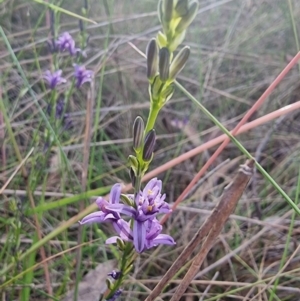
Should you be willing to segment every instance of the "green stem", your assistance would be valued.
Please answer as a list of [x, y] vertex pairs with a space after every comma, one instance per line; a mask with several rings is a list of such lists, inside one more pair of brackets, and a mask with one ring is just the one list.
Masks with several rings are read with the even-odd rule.
[[146, 127], [144, 132], [145, 134], [146, 135], [150, 130], [154, 128], [155, 123], [159, 112], [162, 107], [159, 104], [151, 102], [150, 110], [149, 111], [149, 115], [147, 121]]

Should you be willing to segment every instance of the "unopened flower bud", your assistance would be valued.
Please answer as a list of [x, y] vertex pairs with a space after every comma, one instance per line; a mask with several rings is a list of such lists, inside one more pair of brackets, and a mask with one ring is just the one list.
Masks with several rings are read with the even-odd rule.
[[170, 53], [168, 49], [169, 48], [164, 47], [160, 49], [159, 54], [159, 75], [162, 82], [165, 82], [169, 77], [169, 71], [170, 57]]
[[172, 52], [174, 52], [177, 48], [183, 41], [185, 37], [186, 31], [187, 30], [185, 30], [180, 33], [176, 33], [176, 35], [172, 41], [168, 45], [168, 49]]
[[132, 263], [131, 266], [130, 264], [124, 272], [125, 275], [129, 274], [133, 268], [133, 267]]
[[120, 197], [123, 203], [129, 206], [134, 207], [134, 201], [128, 196], [124, 194], [120, 194], [122, 195]]
[[130, 167], [129, 174], [131, 181], [132, 186], [135, 187], [136, 181], [136, 176], [134, 170], [131, 168]]
[[188, 7], [189, 9], [188, 3], [189, 5], [189, 0], [178, 0], [178, 1], [175, 7], [175, 10], [178, 15], [179, 16], [181, 17], [186, 15], [188, 12]]
[[198, 9], [198, 5], [199, 5], [197, 1], [192, 1], [189, 6], [189, 8], [188, 12], [184, 17], [183, 15], [175, 30], [178, 34], [179, 33], [185, 30], [191, 23], [194, 19], [197, 13]]
[[157, 34], [157, 41], [160, 49], [161, 48], [166, 47], [168, 43], [167, 38], [160, 30]]
[[170, 66], [170, 71], [169, 78], [173, 80], [183, 68], [185, 65], [187, 61], [190, 54], [190, 48], [189, 46], [185, 46], [184, 48], [180, 50], [180, 51], [176, 56], [172, 62]]
[[171, 98], [173, 94], [175, 89], [173, 84], [169, 84], [168, 87], [167, 87], [162, 91], [161, 95], [160, 95], [164, 102], [165, 103]]
[[143, 160], [146, 161], [150, 161], [152, 158], [153, 153], [155, 145], [156, 137], [155, 130], [153, 129], [147, 133], [144, 143], [143, 154]]
[[122, 272], [121, 271], [117, 271], [113, 270], [113, 271], [107, 274], [107, 275], [111, 277], [115, 280], [119, 279], [122, 274]]
[[164, 85], [162, 81], [161, 80], [159, 75], [157, 75], [154, 79], [152, 83], [149, 87], [150, 87], [150, 93], [152, 101], [154, 101], [158, 99], [163, 85]]
[[140, 148], [141, 150], [144, 134], [144, 123], [143, 119], [139, 116], [137, 116], [134, 122], [133, 127], [133, 147], [136, 152], [139, 152]]
[[113, 288], [113, 284], [111, 280], [107, 278], [106, 281], [107, 288], [110, 290]]
[[130, 167], [131, 168], [132, 168], [135, 173], [136, 173], [136, 172], [138, 169], [138, 165], [139, 165], [138, 161], [136, 157], [132, 155], [129, 155], [128, 159], [128, 163]]
[[116, 240], [117, 246], [118, 246], [120, 250], [124, 250], [125, 248], [125, 244], [123, 240], [121, 238], [117, 237]]
[[156, 41], [156, 39], [152, 38], [154, 39], [151, 39], [148, 45], [146, 50], [147, 64], [147, 75], [148, 79], [153, 79], [157, 72], [157, 68], [158, 62], [157, 63], [158, 57], [158, 49]]
[[173, 0], [163, 0], [163, 18], [166, 23], [169, 23], [171, 21], [173, 12]]
[[158, 16], [160, 23], [163, 23], [163, 0], [159, 0], [158, 3]]

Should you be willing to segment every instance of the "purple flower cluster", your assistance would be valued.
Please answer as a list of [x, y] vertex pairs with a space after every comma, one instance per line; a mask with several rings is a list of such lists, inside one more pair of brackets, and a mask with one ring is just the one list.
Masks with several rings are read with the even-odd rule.
[[[74, 56], [75, 54], [82, 53], [81, 49], [75, 47], [75, 42], [71, 35], [67, 32], [66, 32], [59, 36], [58, 40], [54, 42], [54, 48], [62, 52], [68, 51], [71, 56]], [[74, 65], [75, 68], [74, 77], [76, 81], [76, 87], [78, 88], [86, 82], [91, 82], [93, 74], [93, 71], [89, 70], [86, 70], [85, 66]], [[43, 74], [43, 78], [47, 83], [50, 89], [53, 90], [59, 85], [68, 81], [62, 77], [62, 70], [58, 70], [52, 73], [48, 70]]]
[[[100, 223], [107, 222], [111, 223], [118, 235], [110, 238], [106, 241], [107, 244], [114, 243], [119, 239], [133, 242], [136, 251], [140, 253], [146, 250], [161, 244], [174, 245], [175, 243], [172, 237], [161, 233], [162, 227], [156, 217], [160, 213], [169, 213], [171, 210], [168, 204], [164, 201], [166, 196], [161, 194], [162, 184], [163, 183], [154, 177], [136, 197], [134, 201], [134, 195], [126, 195], [127, 198], [132, 201], [132, 206], [120, 203], [121, 197], [121, 184], [115, 184], [111, 190], [108, 203], [104, 198], [100, 197], [95, 201], [100, 210], [100, 211], [89, 214], [80, 221], [80, 224]], [[128, 222], [121, 218], [120, 214], [123, 214], [131, 218], [131, 222]]]

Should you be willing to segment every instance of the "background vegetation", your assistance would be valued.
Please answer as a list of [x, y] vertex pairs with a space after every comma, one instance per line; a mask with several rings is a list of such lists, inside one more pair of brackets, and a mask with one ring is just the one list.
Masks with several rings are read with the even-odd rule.
[[[86, 67], [95, 72], [93, 116], [87, 122], [90, 93], [87, 85], [80, 90], [73, 90], [66, 108], [67, 120], [58, 122], [51, 120], [47, 114], [50, 95], [41, 78], [44, 71], [50, 68], [53, 59], [47, 48], [50, 20], [49, 10], [46, 5], [27, 0], [1, 0], [0, 5], [0, 24], [2, 28], [0, 50], [0, 188], [9, 183], [0, 196], [0, 259], [1, 291], [3, 300], [61, 300], [88, 271], [114, 258], [117, 250], [103, 243], [111, 231], [106, 225], [87, 227], [83, 230], [81, 272], [76, 276], [78, 225], [72, 218], [91, 203], [96, 196], [105, 195], [115, 182], [130, 183], [126, 167], [127, 156], [131, 153], [131, 126], [136, 115], [146, 116], [149, 103], [145, 58], [136, 49], [144, 52], [149, 39], [155, 36], [159, 28], [156, 10], [157, 2], [153, 0], [90, 0], [87, 17], [97, 23], [84, 22], [88, 37]], [[191, 57], [177, 80], [228, 128], [232, 129], [279, 73], [299, 50], [299, 32], [300, 2], [295, 0], [199, 0], [200, 11], [190, 28], [183, 44], [191, 46]], [[185, 300], [281, 300], [299, 300], [300, 286], [299, 218], [271, 185], [259, 173], [255, 173], [249, 187], [194, 282], [185, 295]], [[215, 205], [223, 189], [230, 181], [245, 158], [234, 144], [229, 144], [211, 168], [212, 172], [200, 181], [168, 221], [167, 230], [178, 242], [175, 248], [158, 247], [154, 252], [144, 253], [136, 264], [132, 279], [126, 284], [122, 300], [142, 300], [190, 239]], [[239, 141], [254, 156], [296, 204], [299, 196], [299, 169], [300, 165], [299, 112], [295, 111], [238, 136]], [[216, 137], [222, 133], [178, 88], [172, 99], [163, 110], [156, 127], [158, 138], [152, 169], [165, 163], [183, 153]], [[216, 149], [211, 148], [158, 175], [163, 181], [168, 202], [172, 203]], [[299, 100], [299, 66], [295, 66], [252, 118], [260, 117]], [[78, 18], [57, 10], [55, 24], [57, 32], [69, 31], [80, 42]], [[70, 12], [82, 15], [83, 2], [78, 0], [49, 1]], [[162, 297], [166, 301], [184, 274], [179, 274]], [[89, 150], [85, 148], [87, 123], [91, 129], [91, 144]], [[73, 66], [67, 63], [63, 71], [67, 78], [72, 76]], [[86, 189], [81, 184], [85, 170], [87, 174]], [[51, 149], [47, 144], [49, 135], [55, 140]], [[88, 165], [83, 163], [87, 150], [90, 156]], [[61, 85], [58, 92], [63, 95], [68, 88]], [[29, 154], [29, 159], [23, 164], [19, 161]], [[33, 266], [48, 258], [47, 263]]]

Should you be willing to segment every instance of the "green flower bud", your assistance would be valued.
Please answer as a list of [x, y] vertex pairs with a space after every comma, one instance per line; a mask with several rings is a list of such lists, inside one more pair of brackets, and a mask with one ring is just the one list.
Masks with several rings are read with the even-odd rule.
[[165, 82], [169, 77], [169, 70], [170, 58], [170, 54], [169, 50], [165, 47], [164, 47], [160, 49], [159, 54], [159, 75], [162, 82]]
[[136, 175], [133, 169], [131, 168], [130, 167], [129, 174], [131, 181], [132, 186], [135, 187], [136, 181]]
[[155, 145], [156, 138], [156, 134], [154, 128], [147, 133], [144, 143], [143, 154], [143, 160], [146, 161], [146, 162], [151, 160], [152, 158]]
[[160, 23], [163, 23], [163, 0], [160, 0], [158, 3], [158, 16]]
[[125, 244], [123, 240], [121, 238], [117, 237], [116, 241], [117, 245], [118, 246], [120, 250], [124, 250], [125, 248]]
[[159, 75], [157, 75], [154, 79], [152, 84], [150, 85], [149, 86], [149, 91], [151, 98], [152, 102], [153, 101], [157, 100], [159, 96], [164, 85], [160, 79]]
[[133, 127], [133, 147], [136, 152], [139, 152], [142, 146], [143, 139], [144, 135], [144, 123], [143, 119], [139, 116], [137, 116], [134, 122]]
[[128, 158], [128, 163], [129, 165], [133, 170], [136, 175], [138, 168], [139, 164], [137, 158], [135, 156], [131, 155]]
[[185, 30], [180, 33], [176, 33], [176, 35], [169, 45], [168, 46], [168, 47], [171, 52], [174, 52], [177, 48], [183, 41], [185, 37], [186, 31], [187, 30]]
[[165, 35], [160, 31], [159, 31], [157, 35], [157, 40], [160, 48], [166, 47], [167, 45], [167, 39]]
[[178, 1], [175, 7], [175, 10], [178, 15], [179, 16], [181, 17], [186, 15], [188, 12], [189, 7], [188, 3], [189, 5], [189, 0], [178, 0]]
[[158, 62], [157, 63], [158, 57], [158, 49], [156, 41], [156, 39], [152, 38], [148, 44], [146, 51], [147, 63], [147, 75], [148, 79], [153, 79], [157, 72], [157, 68]]
[[199, 4], [198, 3], [197, 1], [192, 1], [189, 6], [189, 8], [188, 12], [184, 17], [183, 15], [175, 30], [178, 33], [180, 33], [186, 29], [191, 23], [194, 19], [197, 13]]
[[160, 96], [161, 96], [161, 100], [162, 98], [164, 103], [165, 103], [171, 98], [173, 94], [175, 89], [173, 84], [171, 84], [167, 86], [162, 92]]
[[182, 70], [186, 63], [190, 54], [190, 48], [189, 46], [185, 46], [184, 48], [180, 50], [180, 51], [176, 56], [172, 62], [170, 66], [170, 72], [169, 77], [171, 80], [175, 79], [175, 78], [181, 70]]
[[132, 264], [130, 265], [125, 269], [124, 274], [126, 275], [130, 273], [133, 268], [133, 265]]
[[168, 23], [172, 20], [173, 8], [173, 0], [163, 0], [163, 20], [167, 23]]
[[120, 197], [122, 201], [126, 204], [130, 206], [134, 206], [134, 204], [133, 200], [128, 197], [127, 195], [123, 194], [122, 193]]
[[110, 290], [113, 288], [113, 284], [111, 280], [107, 278], [106, 281], [107, 288]]

